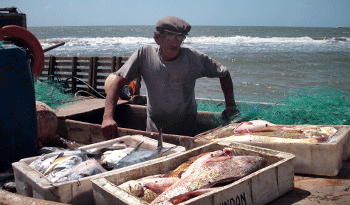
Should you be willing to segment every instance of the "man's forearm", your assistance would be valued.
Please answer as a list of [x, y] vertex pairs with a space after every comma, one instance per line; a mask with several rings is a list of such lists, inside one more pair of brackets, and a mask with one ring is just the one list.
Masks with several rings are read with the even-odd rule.
[[116, 107], [119, 98], [119, 94], [122, 88], [126, 85], [126, 81], [123, 77], [119, 76], [117, 76], [117, 77], [113, 82], [108, 91], [105, 101], [105, 109], [103, 118], [106, 119], [113, 119], [114, 117], [115, 105]]
[[220, 83], [225, 99], [226, 108], [227, 107], [236, 107], [235, 99], [234, 98], [233, 85], [231, 77], [229, 73], [225, 76], [220, 78]]

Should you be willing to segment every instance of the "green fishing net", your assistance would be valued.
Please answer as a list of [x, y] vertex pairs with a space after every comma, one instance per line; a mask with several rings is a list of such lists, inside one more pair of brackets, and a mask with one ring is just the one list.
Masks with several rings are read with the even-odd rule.
[[76, 101], [78, 99], [76, 98], [75, 98], [73, 93], [69, 92], [66, 91], [66, 85], [62, 82], [55, 81], [51, 80], [35, 80], [34, 83], [35, 91], [35, 95], [36, 101], [38, 101], [42, 102], [46, 104], [51, 108], [53, 109], [70, 104]]
[[[294, 125], [302, 125], [306, 124], [319, 125], [350, 125], [350, 99], [349, 95], [341, 91], [328, 88], [313, 87], [289, 92], [284, 99], [279, 102], [274, 103], [252, 102], [246, 102], [244, 101], [237, 103], [240, 114], [231, 117], [228, 121], [224, 122], [220, 117], [220, 113], [226, 108], [223, 102], [212, 100], [202, 100], [197, 102], [197, 107], [198, 111], [203, 111], [216, 112], [214, 124], [218, 126], [227, 124], [229, 122], [234, 121], [239, 122], [259, 119], [268, 121], [275, 124]], [[60, 81], [44, 80], [36, 80], [34, 83], [36, 100], [45, 103], [53, 109], [70, 104], [78, 100], [73, 93], [67, 91], [67, 85]]]
[[[238, 122], [241, 121], [246, 121], [259, 119], [268, 121], [275, 124], [294, 125], [302, 125], [306, 124], [319, 125], [350, 125], [350, 98], [345, 92], [327, 88], [314, 87], [312, 88], [307, 88], [290, 92], [284, 99], [276, 103], [260, 103], [242, 102], [236, 103], [240, 112], [238, 115], [231, 117], [230, 121], [234, 120]], [[200, 111], [216, 112], [221, 113], [225, 107], [224, 103], [217, 103], [214, 101], [199, 101], [197, 109]], [[221, 126], [225, 124], [220, 118], [220, 115], [217, 115], [217, 122], [221, 122]]]

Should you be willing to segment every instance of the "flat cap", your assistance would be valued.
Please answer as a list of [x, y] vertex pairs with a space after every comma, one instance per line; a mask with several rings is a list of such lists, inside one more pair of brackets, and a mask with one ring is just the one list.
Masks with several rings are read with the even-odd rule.
[[156, 25], [156, 30], [159, 31], [165, 30], [173, 33], [177, 33], [183, 35], [188, 35], [188, 33], [191, 29], [191, 25], [182, 19], [172, 16], [168, 16], [158, 21]]

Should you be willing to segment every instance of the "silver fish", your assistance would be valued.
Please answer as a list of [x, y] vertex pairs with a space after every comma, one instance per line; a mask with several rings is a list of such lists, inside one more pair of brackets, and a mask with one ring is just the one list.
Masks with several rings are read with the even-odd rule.
[[107, 171], [94, 159], [89, 159], [77, 165], [70, 169], [63, 175], [54, 181], [53, 182], [55, 183], [59, 183], [73, 180], [77, 180], [82, 178], [85, 177], [90, 176], [101, 173]]
[[85, 160], [87, 159], [87, 157], [86, 152], [80, 150], [74, 151], [61, 151], [57, 150], [57, 151], [47, 154], [42, 155], [32, 162], [31, 162], [29, 166], [34, 169], [38, 171], [43, 174], [47, 171], [50, 167], [55, 166], [54, 163], [58, 159], [63, 156], [67, 156], [76, 155], [80, 157]]
[[44, 174], [46, 170], [50, 167], [57, 157], [58, 156], [54, 156], [44, 155], [45, 156], [41, 156], [34, 161], [29, 164], [30, 167], [34, 169], [43, 174]]
[[71, 155], [73, 156], [64, 156], [57, 159], [55, 161], [44, 174], [48, 180], [54, 182], [62, 176], [73, 167], [83, 162], [84, 160], [80, 157], [76, 155]]
[[127, 148], [120, 150], [108, 151], [104, 152], [102, 156], [100, 161], [103, 166], [108, 169], [115, 167], [121, 159], [129, 154], [135, 148]]
[[127, 155], [120, 160], [114, 168], [115, 169], [121, 168], [139, 163], [154, 159], [162, 156], [162, 154], [175, 147], [166, 148], [166, 149], [163, 148], [163, 144], [162, 129], [159, 130], [158, 145], [156, 150], [138, 150], [140, 147], [142, 143], [141, 143], [133, 150]]

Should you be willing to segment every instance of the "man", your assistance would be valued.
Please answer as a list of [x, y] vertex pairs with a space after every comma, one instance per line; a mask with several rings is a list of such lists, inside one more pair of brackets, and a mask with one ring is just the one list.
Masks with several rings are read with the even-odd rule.
[[227, 68], [218, 63], [204, 54], [192, 48], [182, 48], [181, 46], [191, 28], [190, 24], [180, 18], [169, 16], [158, 21], [156, 25], [156, 30], [154, 33], [154, 38], [159, 47], [155, 47], [148, 45], [141, 46], [115, 74], [117, 77], [112, 83], [108, 91], [105, 104], [105, 111], [101, 128], [104, 136], [108, 139], [114, 138], [117, 130], [117, 124], [114, 119], [114, 111], [119, 95], [121, 89], [135, 78], [142, 76], [147, 89], [147, 126], [146, 131], [158, 132], [158, 129], [162, 128], [163, 133], [193, 136], [201, 132], [198, 122], [197, 107], [195, 99], [195, 85], [196, 79], [203, 77], [219, 77], [221, 86], [225, 97], [226, 108], [222, 114], [224, 121], [238, 112], [234, 98], [232, 81]]

